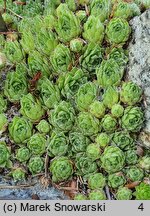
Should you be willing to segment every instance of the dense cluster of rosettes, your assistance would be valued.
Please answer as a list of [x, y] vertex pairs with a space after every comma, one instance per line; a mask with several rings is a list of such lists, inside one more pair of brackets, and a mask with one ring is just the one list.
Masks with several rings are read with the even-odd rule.
[[[10, 67], [1, 89], [0, 96], [0, 167], [4, 172], [8, 173], [17, 181], [23, 180], [30, 175], [36, 175], [44, 171], [45, 156], [49, 155], [49, 175], [53, 183], [58, 183], [80, 178], [80, 187], [84, 184], [87, 189], [82, 193], [76, 194], [74, 199], [79, 200], [85, 199], [98, 200], [108, 199], [104, 189], [108, 187], [111, 194], [117, 199], [150, 199], [150, 185], [148, 184], [150, 175], [150, 150], [144, 149], [141, 155], [137, 150], [137, 137], [144, 124], [144, 113], [141, 107], [143, 91], [137, 84], [123, 78], [128, 60], [128, 54], [125, 48], [131, 32], [131, 28], [128, 21], [133, 17], [141, 13], [140, 3], [146, 8], [150, 7], [147, 0], [139, 0], [130, 2], [111, 0], [67, 0], [62, 2], [58, 0], [46, 1], [45, 7], [37, 0], [31, 14], [31, 1], [27, 1], [27, 5], [16, 5], [9, 0], [7, 4], [18, 14], [23, 17], [21, 20], [7, 13], [3, 13], [3, 18], [9, 28], [15, 31], [6, 37], [0, 34], [0, 67], [3, 71]], [[14, 104], [20, 113], [9, 120], [7, 111]], [[9, 136], [9, 143], [2, 141]]]

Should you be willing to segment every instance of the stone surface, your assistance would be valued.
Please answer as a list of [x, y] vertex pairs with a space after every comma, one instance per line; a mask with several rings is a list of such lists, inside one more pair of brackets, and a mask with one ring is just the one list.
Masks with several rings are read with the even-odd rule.
[[144, 91], [145, 97], [143, 101], [143, 106], [145, 106], [145, 115], [146, 119], [144, 131], [140, 133], [140, 139], [142, 143], [146, 146], [150, 148], [150, 9], [146, 11], [140, 16], [136, 17], [134, 17], [130, 22], [130, 24], [132, 28], [133, 33], [132, 34], [132, 39], [129, 44], [128, 48], [129, 52], [129, 62], [127, 72], [128, 70], [128, 78], [133, 81], [140, 85], [143, 89]]

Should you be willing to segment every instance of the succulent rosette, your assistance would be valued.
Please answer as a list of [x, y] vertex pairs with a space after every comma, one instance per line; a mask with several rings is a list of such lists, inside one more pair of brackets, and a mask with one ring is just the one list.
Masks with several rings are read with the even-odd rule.
[[131, 82], [126, 82], [122, 85], [122, 89], [120, 93], [120, 100], [124, 103], [129, 105], [133, 105], [137, 103], [138, 102], [140, 102], [142, 94], [142, 90], [137, 84], [130, 81]]
[[86, 156], [92, 160], [93, 161], [94, 161], [100, 158], [101, 152], [99, 146], [94, 143], [90, 144], [89, 144], [86, 149]]
[[138, 181], [142, 181], [142, 180], [144, 177], [144, 173], [143, 169], [140, 168], [136, 166], [132, 166], [128, 167], [125, 171], [127, 178], [131, 180], [133, 182]]
[[20, 162], [25, 162], [29, 160], [30, 156], [30, 152], [28, 148], [26, 147], [22, 147], [18, 149], [17, 148], [16, 155], [16, 159]]
[[94, 190], [89, 193], [89, 199], [92, 200], [106, 200], [106, 196], [104, 191], [101, 189], [97, 190]]
[[103, 102], [101, 102], [97, 100], [96, 100], [90, 105], [89, 109], [90, 113], [94, 116], [98, 118], [102, 118], [105, 114], [106, 109]]
[[98, 134], [98, 135], [95, 140], [96, 143], [102, 148], [104, 148], [109, 144], [110, 140], [110, 136], [106, 133], [102, 133]]
[[36, 43], [35, 41], [37, 48], [37, 50], [42, 53], [48, 56], [49, 56], [52, 51], [54, 50], [58, 43], [58, 41], [55, 33], [53, 32], [49, 29], [47, 31], [47, 29], [43, 27], [42, 29], [41, 27], [41, 31], [39, 31], [36, 38]]
[[101, 156], [102, 168], [107, 172], [111, 174], [112, 173], [114, 173], [119, 171], [124, 167], [125, 163], [125, 156], [122, 150], [117, 147], [113, 146], [108, 146], [110, 147], [106, 147], [103, 154]]
[[121, 186], [125, 185], [126, 181], [126, 179], [122, 172], [116, 172], [118, 173], [109, 174], [108, 177], [108, 184], [110, 187], [115, 189], [120, 187]]
[[119, 200], [131, 200], [132, 198], [132, 190], [131, 190], [126, 187], [123, 187], [119, 188], [116, 194], [116, 199]]
[[74, 39], [70, 41], [70, 47], [71, 51], [76, 52], [74, 53], [78, 53], [81, 52], [83, 48], [84, 42], [82, 39], [78, 38], [76, 39]]
[[57, 80], [59, 89], [61, 90], [61, 94], [68, 99], [70, 99], [74, 98], [74, 97], [78, 91], [78, 90], [82, 84], [86, 83], [87, 82], [87, 78], [82, 70], [77, 68], [74, 68], [68, 73], [60, 75], [59, 79]]
[[50, 165], [50, 171], [52, 174], [52, 178], [53, 182], [58, 182], [67, 180], [72, 176], [73, 172], [73, 166], [71, 161], [66, 157], [62, 156], [63, 157], [59, 157], [53, 160]]
[[11, 124], [10, 122], [9, 125], [9, 133], [11, 140], [12, 138], [14, 142], [18, 144], [22, 144], [28, 141], [26, 140], [30, 138], [32, 134], [32, 130], [33, 126], [32, 124], [27, 118], [23, 117], [19, 117], [15, 116], [12, 120]]
[[130, 35], [131, 29], [128, 23], [125, 19], [121, 18], [115, 18], [111, 19], [107, 26], [106, 31], [106, 35], [109, 42], [113, 44], [124, 44], [128, 39]]
[[21, 105], [21, 109], [20, 110], [21, 114], [29, 119], [33, 122], [39, 121], [42, 117], [43, 116], [45, 111], [44, 110], [42, 107], [42, 106], [39, 100], [36, 98], [30, 93], [27, 93], [29, 94], [23, 96], [20, 101]]
[[109, 0], [94, 0], [92, 1], [91, 2], [90, 9], [91, 15], [98, 17], [96, 16], [98, 16], [102, 23], [103, 22], [107, 19], [108, 19], [108, 18], [110, 14], [111, 5], [111, 1]]
[[43, 171], [44, 167], [44, 162], [43, 158], [39, 157], [40, 156], [37, 156], [30, 158], [28, 165], [28, 168], [32, 175], [35, 175]]
[[140, 168], [144, 169], [144, 170], [149, 172], [150, 170], [150, 156], [146, 155], [142, 157], [139, 159], [139, 164]]
[[138, 161], [138, 156], [136, 150], [132, 149], [129, 149], [129, 150], [125, 152], [125, 157], [126, 157], [125, 161], [126, 159], [126, 164], [129, 165], [135, 165]]
[[121, 149], [124, 150], [132, 149], [134, 146], [134, 141], [132, 137], [130, 136], [128, 132], [124, 131], [118, 131], [120, 132], [116, 132], [112, 134], [112, 142]]
[[66, 0], [65, 2], [68, 6], [68, 7], [71, 11], [75, 11], [76, 9], [77, 4], [75, 0]]
[[141, 109], [140, 107], [134, 107], [130, 106], [125, 109], [124, 114], [121, 119], [121, 124], [122, 128], [123, 128], [128, 131], [135, 132], [139, 131], [142, 128], [144, 120], [144, 114]]
[[25, 171], [21, 168], [18, 168], [14, 169], [11, 173], [11, 174], [15, 182], [16, 181], [25, 180]]
[[136, 200], [150, 200], [150, 184], [147, 184], [143, 182], [141, 183], [139, 183], [141, 184], [135, 187], [136, 191], [135, 191], [134, 195], [136, 198]]
[[86, 22], [88, 17], [87, 18], [87, 14], [85, 10], [80, 10], [76, 12], [76, 16], [77, 16], [81, 23], [85, 23]]
[[77, 125], [81, 132], [86, 136], [90, 136], [95, 135], [101, 130], [99, 120], [96, 118], [92, 116], [93, 115], [87, 112], [80, 112], [77, 118]]
[[68, 150], [68, 142], [67, 138], [63, 132], [58, 132], [60, 133], [55, 132], [57, 133], [52, 134], [51, 138], [49, 139], [49, 143], [47, 148], [48, 152], [48, 155], [52, 157], [53, 156], [62, 156], [66, 154]]
[[118, 118], [122, 116], [124, 112], [124, 107], [122, 105], [118, 104], [114, 104], [111, 109], [111, 113], [113, 117]]
[[2, 113], [6, 111], [7, 109], [7, 101], [1, 93], [0, 96], [0, 113]]
[[101, 173], [97, 173], [90, 175], [90, 177], [88, 179], [88, 187], [93, 190], [95, 189], [104, 188], [104, 187], [106, 184], [106, 180], [103, 174]]
[[74, 200], [87, 200], [87, 197], [83, 194], [79, 193], [74, 196]]
[[38, 133], [34, 133], [36, 134], [32, 135], [27, 143], [27, 146], [30, 151], [32, 155], [36, 155], [40, 156], [44, 154], [42, 153], [45, 153], [47, 142], [46, 144], [46, 140], [45, 138], [42, 134]]
[[98, 82], [101, 87], [106, 88], [112, 86], [118, 86], [123, 76], [124, 69], [118, 65], [116, 61], [113, 59], [109, 59], [107, 60], [103, 60], [100, 67], [98, 69], [97, 67], [96, 73]]
[[[21, 44], [25, 53], [29, 53], [33, 51], [35, 48], [35, 40], [34, 35], [31, 30], [27, 27], [26, 29], [25, 25], [22, 33], [22, 37], [20, 41]], [[28, 31], [28, 35], [27, 33]]]
[[80, 86], [76, 95], [76, 98], [75, 98], [77, 106], [80, 111], [84, 111], [88, 110], [89, 107], [92, 102], [96, 99], [98, 92], [98, 88], [96, 84], [91, 82], [88, 82]]
[[108, 55], [109, 60], [110, 59], [114, 59], [120, 67], [124, 67], [127, 63], [128, 62], [128, 58], [127, 55], [123, 49], [124, 48], [118, 47], [116, 47], [112, 49]]
[[101, 22], [99, 18], [100, 17], [97, 17], [90, 15], [83, 27], [84, 29], [82, 34], [83, 38], [89, 42], [98, 43], [100, 43], [101, 44], [103, 40], [104, 36], [104, 26]]
[[39, 132], [43, 134], [48, 134], [50, 132], [51, 128], [51, 126], [46, 120], [42, 119], [36, 127]]
[[132, 10], [129, 3], [128, 2], [124, 2], [122, 1], [117, 4], [116, 5], [115, 9], [114, 7], [113, 17], [120, 17], [126, 19], [130, 18], [131, 16], [132, 18]]
[[105, 115], [101, 122], [102, 127], [106, 133], [107, 132], [110, 133], [115, 131], [117, 127], [117, 122], [115, 118], [108, 114], [106, 115]]
[[55, 106], [54, 110], [51, 111], [49, 118], [49, 122], [57, 129], [61, 131], [67, 132], [71, 130], [74, 124], [75, 118], [75, 113], [74, 109], [69, 102], [63, 101], [62, 101], [56, 106]]
[[81, 29], [80, 26], [80, 22], [78, 18], [79, 17], [76, 17], [72, 11], [68, 8], [67, 4], [60, 4], [57, 9], [56, 11], [58, 20], [57, 23], [55, 27], [55, 29], [58, 35], [60, 41], [65, 42], [63, 43], [68, 42], [72, 39], [76, 37], [80, 34]]
[[41, 72], [42, 76], [46, 76], [47, 77], [51, 74], [50, 69], [50, 63], [46, 57], [39, 52], [35, 50], [29, 53], [27, 61], [28, 61], [28, 65], [29, 69], [28, 68], [28, 73], [30, 77], [34, 77], [37, 73], [39, 71]]
[[28, 88], [27, 79], [25, 75], [18, 72], [13, 72], [13, 71], [8, 73], [5, 81], [4, 92], [5, 96], [7, 97], [9, 101], [14, 102], [18, 102], [22, 96], [27, 94], [28, 92]]
[[21, 62], [24, 58], [24, 52], [22, 50], [20, 45], [18, 41], [17, 40], [13, 42], [11, 41], [10, 41], [6, 43], [5, 44], [5, 53], [7, 58], [10, 62], [14, 64], [17, 63]]
[[4, 132], [5, 132], [7, 128], [8, 122], [6, 115], [4, 113], [0, 113], [0, 135]]
[[43, 78], [39, 80], [37, 85], [37, 89], [39, 92], [40, 97], [42, 104], [43, 104], [47, 107], [46, 108], [50, 109], [54, 108], [55, 105], [59, 103], [60, 99], [60, 92], [57, 85], [54, 85], [48, 78], [44, 77]]
[[119, 94], [116, 88], [112, 86], [108, 87], [105, 91], [103, 95], [103, 104], [110, 109], [114, 106], [112, 105], [114, 105], [118, 102], [119, 98]]
[[74, 60], [73, 61], [73, 56], [71, 56], [71, 53], [68, 47], [62, 44], [58, 44], [57, 46], [51, 54], [50, 59], [52, 66], [54, 70], [54, 73], [59, 74], [63, 72], [67, 72], [68, 71], [70, 66], [72, 65]]
[[75, 162], [76, 170], [76, 174], [80, 176], [82, 176], [86, 179], [90, 177], [88, 176], [92, 176], [90, 175], [93, 174], [97, 172], [97, 166], [96, 162], [94, 162], [84, 154], [82, 153], [78, 153], [76, 156]]
[[95, 43], [88, 43], [83, 49], [83, 53], [80, 58], [81, 59], [79, 59], [82, 70], [86, 71], [84, 72], [89, 72], [89, 74], [94, 74], [96, 69], [96, 68], [100, 66], [103, 59], [103, 49], [99, 44]]
[[90, 143], [91, 142], [89, 138], [88, 137], [83, 135], [82, 133], [74, 131], [75, 132], [70, 132], [69, 135], [69, 139], [70, 143], [72, 146], [72, 150], [74, 153], [85, 152], [85, 151], [87, 147]]
[[4, 141], [0, 141], [0, 168], [1, 168], [9, 167], [10, 159], [9, 161], [11, 153], [10, 149], [9, 149]]

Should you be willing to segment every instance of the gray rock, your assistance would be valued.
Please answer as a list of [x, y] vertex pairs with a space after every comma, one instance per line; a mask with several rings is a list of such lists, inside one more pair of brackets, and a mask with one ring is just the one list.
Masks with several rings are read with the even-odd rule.
[[140, 140], [144, 146], [149, 147], [150, 147], [150, 9], [146, 11], [140, 16], [136, 17], [135, 17], [130, 21], [130, 25], [131, 25], [133, 31], [132, 35], [132, 39], [128, 46], [129, 54], [128, 74], [128, 78], [133, 81], [140, 85], [143, 89], [144, 90], [145, 98], [143, 105], [145, 106], [145, 115], [146, 119], [144, 131], [141, 132], [140, 136]]

